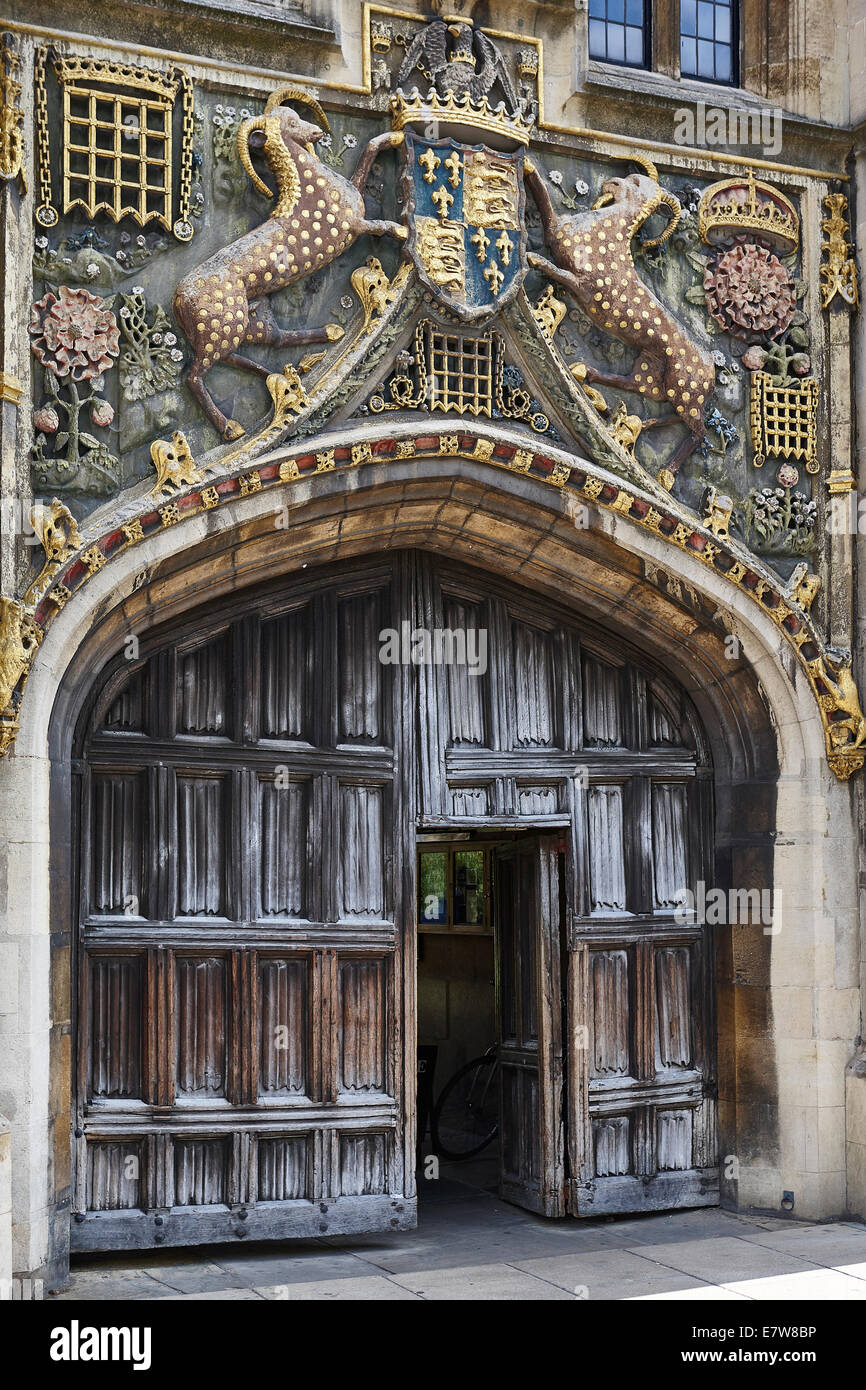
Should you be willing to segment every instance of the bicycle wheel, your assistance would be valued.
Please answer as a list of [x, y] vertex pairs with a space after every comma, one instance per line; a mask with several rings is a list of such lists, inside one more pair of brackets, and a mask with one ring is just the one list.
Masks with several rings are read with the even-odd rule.
[[475, 1059], [456, 1072], [444, 1088], [435, 1106], [431, 1120], [431, 1137], [435, 1153], [447, 1159], [458, 1160], [474, 1157], [490, 1144], [498, 1132], [498, 1087], [496, 1083], [497, 1057], [489, 1053]]

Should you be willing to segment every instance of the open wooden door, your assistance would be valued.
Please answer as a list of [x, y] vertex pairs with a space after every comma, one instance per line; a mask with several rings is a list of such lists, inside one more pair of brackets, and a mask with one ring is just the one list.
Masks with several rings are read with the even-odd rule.
[[[587, 839], [573, 895], [578, 909], [569, 913], [567, 950], [568, 1004], [566, 1063], [568, 1075], [569, 1211], [581, 1216], [715, 1205], [719, 1199], [714, 1038], [713, 929], [677, 906], [683, 886], [706, 878], [710, 788], [705, 780], [637, 776], [622, 783], [595, 783], [584, 790]], [[621, 841], [623, 823], [630, 848], [622, 874], [617, 867], [617, 840]]]
[[545, 1216], [563, 1216], [565, 1207], [562, 1039], [562, 998], [560, 955], [564, 916], [562, 861], [565, 847], [560, 839], [535, 835], [493, 852], [493, 880], [500, 1077], [500, 1194], [507, 1200]]

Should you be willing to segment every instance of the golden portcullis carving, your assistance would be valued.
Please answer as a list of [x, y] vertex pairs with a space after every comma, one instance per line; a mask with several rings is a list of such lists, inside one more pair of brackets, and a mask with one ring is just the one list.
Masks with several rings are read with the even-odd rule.
[[[116, 222], [129, 215], [142, 226], [154, 220], [185, 242], [193, 237], [190, 203], [194, 125], [192, 80], [181, 68], [173, 67], [167, 71], [71, 55], [54, 57], [53, 68], [62, 93], [62, 212], [82, 208], [91, 219], [103, 211]], [[38, 49], [35, 74], [40, 198], [35, 217], [42, 226], [55, 226], [59, 216], [53, 202], [50, 134], [46, 82], [47, 48]], [[176, 219], [173, 215], [174, 153], [174, 110], [179, 91], [183, 101], [179, 198]]]
[[807, 473], [817, 473], [819, 469], [817, 454], [817, 416], [818, 384], [815, 378], [806, 378], [791, 386], [776, 386], [770, 373], [753, 372], [751, 380], [750, 421], [755, 468], [761, 467], [769, 455], [804, 460]]

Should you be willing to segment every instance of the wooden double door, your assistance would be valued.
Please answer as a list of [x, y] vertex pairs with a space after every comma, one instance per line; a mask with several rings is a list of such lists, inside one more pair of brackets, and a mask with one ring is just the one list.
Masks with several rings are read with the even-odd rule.
[[[101, 674], [80, 723], [75, 769], [77, 838], [73, 1249], [103, 1249], [342, 1234], [415, 1225], [416, 943], [415, 833], [417, 824], [527, 832], [496, 855], [495, 876], [502, 1097], [502, 1191], [509, 1199], [550, 1215], [699, 1204], [716, 1200], [710, 971], [703, 927], [674, 920], [676, 893], [701, 868], [708, 786], [683, 696], [618, 653], [607, 663], [567, 612], [470, 571], [407, 552], [381, 561], [305, 575], [254, 595], [202, 609], [182, 628], [155, 634], [132, 663], [121, 656]], [[487, 669], [472, 676], [458, 666], [423, 666], [383, 657], [383, 632], [415, 626], [483, 627], [489, 639]]]

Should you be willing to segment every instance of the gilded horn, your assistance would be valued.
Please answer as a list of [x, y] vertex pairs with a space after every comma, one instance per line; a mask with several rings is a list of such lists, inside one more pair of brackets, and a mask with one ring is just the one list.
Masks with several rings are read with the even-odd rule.
[[682, 208], [677, 198], [669, 192], [662, 191], [659, 201], [659, 205], [667, 205], [671, 212], [671, 218], [661, 235], [655, 238], [642, 240], [641, 244], [645, 248], [657, 247], [667, 241], [676, 228], [682, 215]]
[[[278, 89], [272, 93], [267, 100], [265, 110], [266, 116], [279, 106], [292, 102], [309, 107], [318, 123], [326, 134], [330, 131], [328, 119], [319, 102], [308, 94], [302, 89], [291, 85], [287, 85]], [[309, 143], [305, 146], [310, 154], [315, 154], [314, 146]]]
[[[657, 169], [653, 161], [646, 156], [634, 155], [610, 157], [615, 158], [620, 158], [639, 165], [645, 173], [657, 183], [659, 182]], [[601, 194], [592, 205], [593, 209], [605, 206], [613, 200], [613, 194]]]
[[278, 125], [276, 118], [266, 116], [250, 117], [244, 120], [238, 130], [237, 139], [237, 148], [241, 163], [257, 190], [272, 200], [276, 195], [260, 177], [253, 166], [249, 148], [249, 137], [252, 132], [258, 130], [264, 132], [266, 143], [270, 137], [273, 127]]
[[268, 97], [265, 108], [265, 115], [269, 115], [277, 106], [284, 105], [289, 101], [298, 103], [308, 106], [312, 111], [318, 123], [327, 134], [331, 130], [326, 114], [317, 100], [298, 87], [289, 85], [279, 88]]

